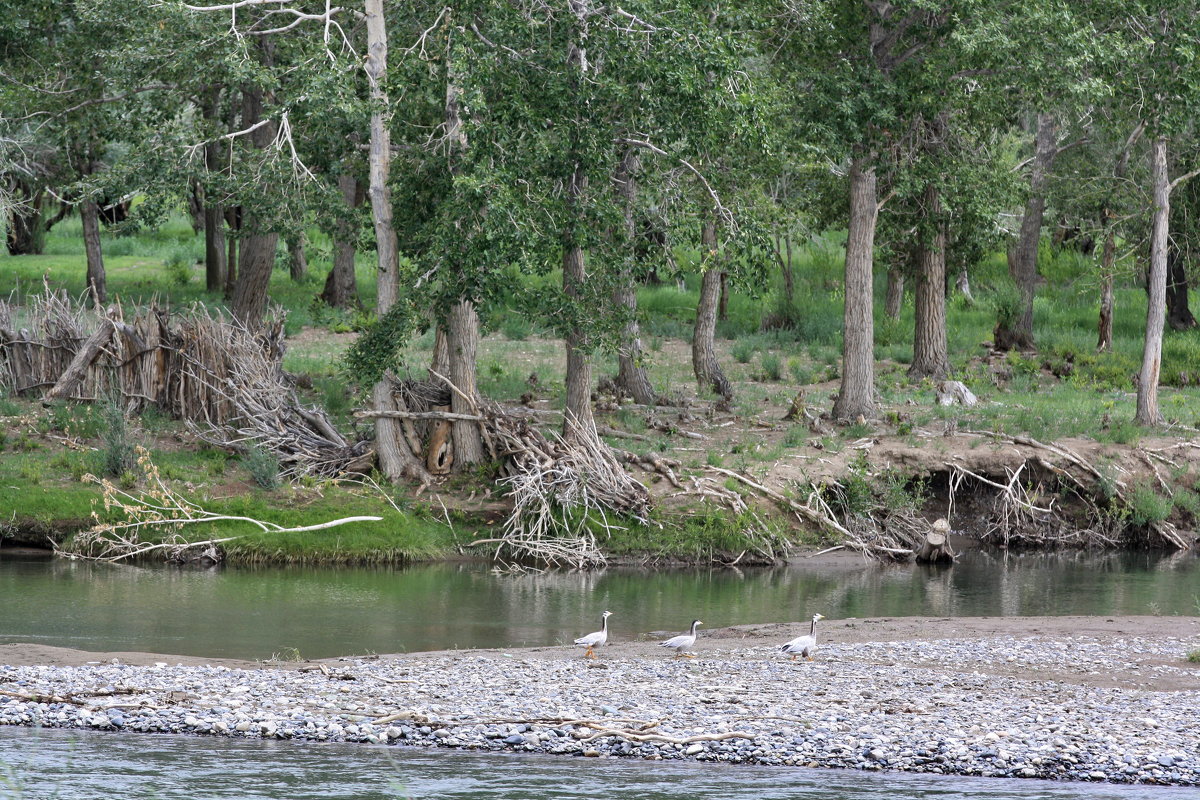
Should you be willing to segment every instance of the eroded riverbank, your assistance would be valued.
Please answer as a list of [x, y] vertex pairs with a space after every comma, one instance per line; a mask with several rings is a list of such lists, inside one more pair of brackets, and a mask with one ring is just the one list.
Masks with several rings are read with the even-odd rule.
[[591, 663], [572, 648], [459, 651], [274, 665], [149, 656], [58, 652], [59, 666], [27, 663], [54, 653], [13, 644], [0, 650], [0, 723], [262, 738], [390, 743], [478, 750], [536, 751], [569, 755], [834, 767], [950, 774], [1200, 785], [1200, 665], [1187, 662], [1186, 654], [1200, 646], [1200, 618], [1054, 618], [841, 620], [825, 625], [816, 662], [791, 662], [775, 646], [800, 632], [796, 625], [743, 626], [713, 632], [700, 640], [697, 659], [675, 659], [649, 641], [617, 643]]

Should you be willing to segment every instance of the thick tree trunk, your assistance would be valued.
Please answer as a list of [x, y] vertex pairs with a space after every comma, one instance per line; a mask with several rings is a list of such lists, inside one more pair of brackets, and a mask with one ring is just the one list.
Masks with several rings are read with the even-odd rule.
[[[1101, 295], [1098, 319], [1098, 333], [1097, 352], [1111, 352], [1113, 345], [1114, 282], [1114, 275], [1107, 271], [1102, 273]], [[1107, 246], [1112, 242], [1105, 242]]]
[[1159, 425], [1162, 421], [1158, 400], [1158, 388], [1161, 366], [1161, 355], [1166, 306], [1166, 287], [1169, 205], [1169, 188], [1167, 160], [1167, 139], [1160, 135], [1155, 138], [1152, 147], [1152, 171], [1154, 210], [1151, 245], [1146, 326], [1142, 364], [1138, 382], [1136, 422], [1143, 425]]
[[[637, 301], [632, 267], [633, 255], [623, 258], [618, 284], [613, 294], [614, 305], [624, 309], [627, 315], [618, 352], [618, 368], [615, 383], [638, 403], [652, 406], [656, 404], [657, 398], [646, 372], [641, 363], [643, 352], [638, 321], [636, 317]], [[630, 253], [635, 245], [637, 234], [635, 218], [636, 184], [636, 172], [639, 166], [636, 154], [632, 148], [627, 148], [614, 175], [614, 182], [623, 205], [624, 247]]]
[[887, 283], [885, 299], [885, 313], [891, 320], [899, 319], [903, 304], [905, 277], [901, 267], [893, 266], [887, 271]]
[[1009, 251], [1009, 269], [1018, 289], [1021, 301], [1020, 314], [1010, 332], [1011, 338], [997, 337], [998, 342], [1003, 338], [1021, 348], [1034, 347], [1033, 324], [1033, 303], [1036, 292], [1038, 247], [1044, 217], [1046, 184], [1057, 152], [1056, 142], [1057, 124], [1052, 115], [1040, 112], [1037, 119], [1037, 129], [1035, 137], [1035, 154], [1031, 166], [1030, 190], [1017, 241]]
[[[451, 412], [464, 414], [478, 414], [478, 392], [476, 371], [477, 353], [480, 335], [478, 318], [473, 304], [468, 301], [459, 301], [451, 307], [447, 321], [447, 348], [449, 359], [449, 379], [457, 390], [451, 392]], [[454, 421], [452, 434], [455, 457], [455, 468], [459, 470], [472, 467], [486, 460], [479, 425], [473, 421]]]
[[296, 282], [302, 282], [307, 274], [308, 267], [307, 263], [306, 250], [307, 237], [305, 231], [301, 231], [287, 241], [287, 245], [289, 257], [289, 273], [292, 280]]
[[234, 316], [248, 327], [253, 328], [260, 326], [266, 310], [270, 279], [274, 264], [279, 235], [276, 231], [248, 234], [241, 249], [241, 259], [240, 270], [231, 300], [231, 310]]
[[[244, 209], [242, 224], [252, 232], [242, 240], [239, 269], [230, 303], [231, 313], [246, 326], [252, 329], [260, 326], [266, 309], [270, 279], [274, 266], [279, 236], [278, 232], [257, 229], [255, 220], [246, 219]], [[262, 120], [263, 96], [261, 90], [247, 88], [243, 93], [243, 124], [252, 125]], [[270, 146], [276, 135], [276, 124], [272, 121], [255, 129], [250, 135], [251, 144], [258, 150], [263, 150]]]
[[[568, 333], [565, 339], [567, 360], [565, 381], [566, 393], [564, 432], [569, 437], [573, 436], [573, 427], [576, 422], [584, 431], [593, 425], [591, 402], [591, 366], [588, 356], [583, 347], [585, 337], [583, 331], [576, 325]], [[563, 263], [563, 289], [571, 302], [578, 302], [586, 277], [586, 271], [583, 251], [579, 244], [567, 246], [564, 252]], [[582, 180], [583, 176], [576, 172], [572, 182]]]
[[716, 355], [715, 344], [715, 331], [721, 284], [721, 271], [717, 265], [719, 259], [716, 226], [715, 220], [710, 218], [704, 222], [701, 234], [701, 259], [706, 268], [703, 273], [693, 334], [692, 355], [694, 374], [701, 388], [709, 388], [726, 401], [732, 400], [733, 395], [732, 386], [724, 374]]
[[1168, 244], [1168, 277], [1166, 289], [1167, 317], [1168, 323], [1173, 330], [1183, 331], [1197, 326], [1197, 321], [1190, 309], [1188, 293], [1188, 280], [1183, 261], [1176, 247]]
[[843, 339], [843, 357], [841, 387], [833, 408], [834, 417], [840, 420], [854, 420], [860, 417], [873, 418], [876, 410], [874, 394], [873, 265], [874, 238], [878, 211], [877, 207], [876, 174], [862, 157], [852, 163], [849, 176], [850, 210], [845, 262], [845, 293]]
[[923, 203], [925, 216], [934, 220], [934, 235], [932, 241], [923, 240], [918, 244], [917, 259], [917, 282], [915, 292], [915, 315], [913, 360], [908, 371], [909, 376], [942, 379], [950, 372], [947, 348], [946, 311], [946, 229], [941, 217], [940, 193], [935, 185], [926, 186]]
[[97, 204], [89, 199], [80, 204], [80, 208], [87, 264], [86, 283], [89, 293], [98, 306], [107, 302], [105, 269], [102, 254], [99, 224], [99, 210]]
[[365, 69], [369, 81], [373, 112], [370, 119], [369, 190], [376, 240], [378, 272], [377, 297], [378, 312], [381, 317], [397, 301], [399, 292], [398, 245], [393, 223], [390, 188], [388, 182], [390, 167], [390, 133], [388, 127], [388, 98], [384, 85], [387, 69], [388, 46], [383, 0], [365, 0], [366, 23], [368, 40], [368, 50]]

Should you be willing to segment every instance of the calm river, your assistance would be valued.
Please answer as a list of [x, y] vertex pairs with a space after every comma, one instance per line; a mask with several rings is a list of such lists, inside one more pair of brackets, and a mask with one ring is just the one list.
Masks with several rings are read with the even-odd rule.
[[1003, 616], [1093, 614], [1200, 614], [1200, 558], [1193, 554], [1037, 555], [1003, 557], [974, 551], [951, 569], [869, 565], [853, 557], [833, 564], [808, 562], [774, 569], [658, 571], [616, 569], [587, 573], [496, 575], [481, 565], [437, 564], [395, 569], [254, 569], [115, 566], [35, 557], [0, 549], [0, 643], [31, 642], [96, 651], [143, 651], [170, 654], [261, 659], [277, 654], [309, 658], [440, 649], [564, 644], [598, 627], [600, 611], [612, 610], [613, 637], [633, 638], [651, 631], [677, 631], [698, 617], [712, 628], [738, 624], [805, 620], [817, 611], [830, 618], [893, 616]]

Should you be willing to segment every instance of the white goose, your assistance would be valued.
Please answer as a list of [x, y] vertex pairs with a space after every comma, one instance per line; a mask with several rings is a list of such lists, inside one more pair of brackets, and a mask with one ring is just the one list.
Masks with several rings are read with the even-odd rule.
[[607, 621], [612, 612], [605, 610], [602, 615], [602, 625], [601, 630], [591, 633], [574, 640], [574, 644], [579, 646], [586, 647], [585, 657], [594, 659], [596, 656], [594, 650], [595, 647], [605, 645], [608, 637], [608, 630]]
[[661, 646], [676, 650], [676, 657], [695, 657], [694, 654], [690, 654], [686, 652], [694, 646], [697, 639], [697, 627], [703, 624], [700, 620], [694, 620], [691, 625], [690, 632], [686, 634], [679, 635], [660, 643]]
[[817, 644], [815, 630], [817, 622], [824, 616], [817, 612], [812, 618], [810, 633], [796, 638], [781, 646], [783, 652], [791, 654], [794, 661], [799, 654], [803, 656], [808, 660], [813, 660], [812, 654], [815, 650]]

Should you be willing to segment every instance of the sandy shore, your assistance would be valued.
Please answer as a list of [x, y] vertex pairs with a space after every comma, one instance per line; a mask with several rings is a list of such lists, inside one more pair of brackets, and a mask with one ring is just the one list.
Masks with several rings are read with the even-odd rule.
[[139, 653], [90, 653], [25, 644], [0, 645], [0, 724], [438, 746], [474, 750], [506, 749], [580, 755], [833, 767], [975, 775], [1200, 785], [1200, 666], [1186, 659], [1200, 645], [1200, 617], [1040, 617], [1036, 618], [903, 618], [824, 621], [816, 662], [789, 661], [777, 645], [807, 630], [801, 624], [740, 626], [702, 633], [694, 659], [675, 659], [652, 640], [614, 642], [590, 662], [574, 647], [437, 652], [274, 664]]

